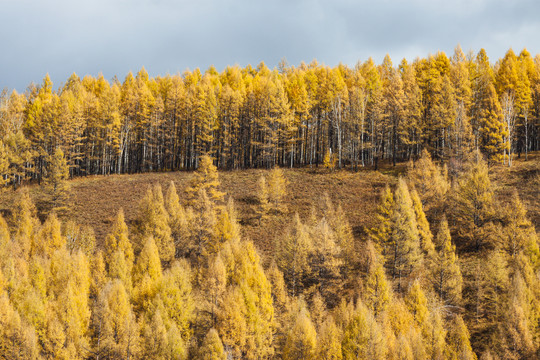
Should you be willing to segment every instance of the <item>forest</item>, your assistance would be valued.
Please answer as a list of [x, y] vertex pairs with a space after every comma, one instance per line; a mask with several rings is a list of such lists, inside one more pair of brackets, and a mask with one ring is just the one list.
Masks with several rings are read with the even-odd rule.
[[151, 79], [144, 69], [120, 82], [73, 75], [55, 92], [47, 75], [41, 86], [30, 85], [24, 94], [2, 92], [0, 130], [0, 359], [529, 359], [540, 358], [540, 244], [538, 235], [540, 214], [540, 56], [511, 52], [492, 66], [485, 52], [465, 55], [458, 47], [451, 59], [442, 53], [393, 66], [389, 56], [378, 66], [371, 59], [352, 68], [342, 65], [332, 68], [313, 63], [295, 68], [283, 62], [277, 69], [229, 67], [220, 74], [214, 69]]
[[278, 68], [270, 70], [263, 62], [256, 67], [228, 67], [220, 74], [212, 66], [204, 74], [198, 69], [179, 75], [150, 78], [144, 67], [135, 75], [129, 73], [121, 83], [116, 77], [110, 83], [101, 76], [79, 78], [75, 73], [55, 91], [48, 74], [40, 85], [31, 84], [22, 94], [4, 89], [0, 99], [0, 172], [6, 181], [16, 186], [26, 179], [43, 180], [50, 158], [56, 149], [62, 149], [69, 164], [70, 176], [197, 169], [199, 156], [206, 154], [214, 156], [218, 169], [270, 168], [276, 165], [295, 167], [321, 165], [327, 159], [335, 160], [338, 167], [376, 167], [380, 161], [390, 160], [394, 163], [416, 157], [426, 148], [435, 159], [461, 158], [464, 153], [477, 149], [487, 156], [488, 161], [502, 161], [511, 165], [514, 157], [540, 148], [540, 57], [533, 58], [525, 49], [518, 56], [510, 49], [503, 58], [492, 64], [484, 50], [466, 55], [458, 46], [451, 58], [441, 52], [409, 63], [404, 59], [395, 67], [388, 55], [379, 66], [370, 59], [351, 68], [342, 64], [333, 68], [313, 62], [295, 67], [282, 62]]

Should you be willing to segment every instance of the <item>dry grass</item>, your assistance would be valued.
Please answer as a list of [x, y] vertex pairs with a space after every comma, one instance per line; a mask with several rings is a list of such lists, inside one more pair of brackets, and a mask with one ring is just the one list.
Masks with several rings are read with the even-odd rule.
[[[253, 215], [257, 201], [257, 182], [261, 174], [267, 174], [267, 170], [252, 169], [248, 170], [219, 172], [223, 190], [234, 198], [245, 237], [250, 238], [264, 253], [272, 252], [275, 237], [285, 232], [293, 213], [298, 212], [302, 218], [307, 218], [311, 211], [312, 206], [318, 206], [322, 195], [327, 191], [335, 204], [341, 204], [347, 214], [356, 237], [361, 238], [364, 228], [373, 225], [373, 213], [377, 205], [381, 189], [388, 183], [393, 184], [406, 168], [406, 164], [401, 164], [396, 167], [386, 166], [379, 171], [363, 170], [358, 172], [342, 171], [329, 172], [321, 169], [283, 169], [289, 183], [289, 196], [287, 200], [288, 213], [275, 215], [260, 225]], [[80, 224], [93, 227], [99, 243], [104, 239], [118, 210], [123, 207], [129, 225], [135, 218], [138, 210], [138, 203], [149, 186], [158, 183], [166, 190], [173, 180], [181, 196], [192, 176], [192, 172], [170, 172], [127, 175], [97, 176], [84, 178], [78, 178], [71, 181], [70, 212], [63, 216], [64, 220], [71, 219]], [[491, 177], [496, 185], [499, 198], [505, 199], [516, 188], [522, 198], [537, 229], [540, 229], [540, 153], [530, 155], [528, 162], [517, 158], [512, 168], [499, 165], [491, 168]], [[0, 211], [7, 214], [15, 197], [14, 191], [6, 191], [0, 197]], [[43, 196], [41, 188], [36, 185], [30, 185], [30, 193], [38, 203]]]
[[494, 166], [490, 172], [491, 179], [496, 186], [498, 199], [502, 200], [509, 199], [514, 189], [518, 191], [520, 197], [528, 211], [528, 215], [538, 231], [540, 230], [540, 152], [529, 153], [529, 158], [526, 162], [523, 156], [515, 159], [512, 167], [501, 165]]

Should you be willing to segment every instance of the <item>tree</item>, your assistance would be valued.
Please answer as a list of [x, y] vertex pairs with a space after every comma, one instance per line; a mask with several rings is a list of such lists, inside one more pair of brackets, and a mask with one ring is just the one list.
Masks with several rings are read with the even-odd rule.
[[120, 281], [116, 280], [107, 284], [102, 290], [99, 296], [94, 312], [94, 317], [92, 327], [94, 334], [94, 343], [93, 350], [97, 356], [103, 355], [108, 357], [119, 358], [129, 358], [134, 357], [138, 354], [139, 348], [138, 325], [131, 307], [127, 293], [123, 285]]
[[133, 302], [137, 311], [143, 310], [147, 310], [152, 306], [152, 302], [159, 289], [159, 285], [163, 276], [160, 258], [158, 249], [153, 238], [151, 236], [146, 239], [144, 247], [139, 255], [133, 271], [133, 281], [134, 287]]
[[249, 359], [269, 357], [273, 354], [272, 344], [274, 328], [274, 310], [272, 299], [271, 286], [260, 263], [260, 259], [252, 243], [238, 240], [228, 241], [221, 252], [222, 259], [230, 271], [228, 275], [229, 287], [218, 315], [218, 319], [216, 328], [222, 336], [222, 340], [225, 345], [234, 348], [242, 353], [244, 357]]
[[[146, 195], [141, 201], [139, 206], [138, 229], [140, 240], [144, 240], [151, 236], [154, 240], [159, 250], [160, 259], [164, 262], [169, 262], [174, 258], [175, 252], [175, 248], [171, 233], [171, 229], [169, 226], [169, 216], [165, 208], [162, 190], [158, 184], [152, 188], [148, 188]], [[139, 243], [139, 251], [144, 243]]]
[[10, 181], [9, 170], [9, 160], [8, 156], [4, 142], [0, 140], [0, 186], [3, 187]]
[[292, 226], [285, 235], [278, 239], [277, 247], [276, 262], [283, 272], [284, 277], [290, 286], [293, 296], [297, 294], [298, 290], [302, 288], [302, 283], [304, 279], [311, 271], [310, 265], [308, 259], [313, 247], [311, 238], [308, 233], [305, 226], [300, 220], [299, 214], [295, 213]]
[[338, 360], [342, 359], [340, 332], [334, 321], [332, 316], [328, 316], [322, 324], [319, 330], [319, 334], [318, 335], [316, 353], [319, 358], [325, 360]]
[[190, 214], [180, 203], [178, 194], [174, 182], [171, 180], [165, 199], [165, 204], [164, 204], [169, 216], [169, 226], [171, 230], [171, 235], [174, 242], [175, 250], [175, 257], [180, 257], [188, 246], [191, 234], [189, 223], [190, 223]]
[[342, 346], [343, 359], [378, 359], [385, 358], [387, 351], [385, 340], [381, 327], [375, 320], [373, 316], [363, 304], [359, 303], [351, 319], [346, 327], [343, 335]]
[[289, 332], [287, 338], [283, 355], [283, 359], [304, 359], [308, 360], [317, 358], [316, 352], [317, 340], [317, 333], [309, 317], [309, 313], [307, 309], [301, 308], [296, 318], [294, 325]]
[[365, 291], [365, 303], [376, 316], [385, 311], [390, 302], [391, 290], [385, 274], [383, 265], [376, 254], [376, 257], [374, 263], [370, 265], [368, 272], [368, 276], [366, 280]]
[[186, 190], [187, 196], [190, 200], [189, 204], [193, 204], [194, 199], [198, 196], [200, 190], [204, 190], [212, 201], [218, 203], [224, 198], [224, 193], [219, 190], [220, 183], [217, 168], [213, 164], [212, 158], [208, 155], [202, 155], [200, 158], [199, 165], [189, 186]]
[[421, 262], [420, 241], [417, 222], [408, 188], [404, 180], [400, 177], [395, 193], [395, 208], [391, 218], [392, 226], [390, 241], [391, 241], [389, 252], [386, 256], [386, 266], [388, 267], [393, 278], [397, 283], [397, 289], [399, 293], [402, 289], [402, 280], [418, 268]]
[[60, 148], [57, 148], [51, 158], [50, 156], [45, 185], [47, 185], [50, 204], [53, 211], [63, 211], [67, 210], [67, 201], [70, 187], [67, 181], [69, 177], [69, 170], [64, 153]]
[[469, 165], [469, 169], [457, 180], [457, 186], [453, 194], [452, 205], [452, 211], [453, 219], [457, 224], [457, 233], [463, 247], [468, 247], [472, 248], [477, 252], [487, 246], [492, 247], [493, 245], [490, 239], [493, 232], [493, 213], [495, 204], [494, 193], [488, 174], [488, 169], [486, 164], [482, 159]]
[[200, 355], [198, 356], [202, 359], [209, 360], [224, 360], [228, 358], [226, 354], [218, 332], [212, 327], [206, 335], [202, 344], [198, 351]]
[[421, 157], [415, 162], [409, 162], [407, 175], [411, 188], [417, 189], [418, 195], [422, 202], [422, 205], [426, 212], [435, 212], [435, 214], [440, 211], [445, 199], [449, 186], [448, 181], [444, 175], [444, 171], [432, 161], [431, 156], [428, 151], [424, 149], [422, 152]]
[[316, 226], [311, 229], [312, 237], [313, 250], [310, 257], [310, 266], [311, 272], [319, 286], [319, 290], [326, 298], [337, 290], [336, 283], [340, 275], [340, 270], [343, 264], [340, 247], [338, 246], [336, 237], [325, 218], [323, 218]]
[[118, 250], [123, 254], [130, 277], [134, 261], [134, 256], [129, 234], [128, 228], [125, 222], [125, 218], [123, 209], [119, 209], [117, 216], [110, 233], [105, 240], [105, 258], [107, 265], [111, 262], [114, 255]]
[[259, 226], [261, 223], [261, 221], [267, 218], [270, 209], [269, 196], [269, 192], [265, 177], [261, 175], [258, 181], [258, 193], [257, 191], [258, 205], [256, 211], [256, 215], [259, 221]]
[[387, 184], [381, 194], [381, 198], [380, 203], [377, 209], [376, 218], [376, 226], [368, 231], [369, 235], [378, 251], [384, 256], [388, 256], [390, 249], [390, 244], [391, 224], [391, 220], [393, 216], [394, 208], [394, 196], [389, 186]]
[[462, 277], [460, 268], [455, 250], [455, 245], [452, 244], [449, 228], [445, 217], [442, 218], [436, 240], [438, 251], [435, 261], [433, 271], [433, 286], [435, 291], [444, 305], [452, 307], [459, 305], [461, 299], [462, 281]]
[[287, 187], [288, 183], [281, 169], [275, 166], [269, 173], [268, 184], [268, 199], [271, 205], [273, 210], [279, 212], [287, 212], [287, 207], [284, 201], [287, 194]]
[[418, 227], [418, 231], [420, 238], [420, 245], [422, 252], [424, 256], [427, 261], [432, 261], [435, 254], [435, 248], [433, 242], [433, 236], [431, 232], [429, 223], [423, 210], [422, 204], [418, 195], [418, 194], [414, 188], [410, 193], [413, 204], [414, 210], [416, 216], [416, 220]]
[[459, 359], [470, 360], [476, 359], [476, 356], [472, 350], [471, 345], [469, 339], [469, 333], [467, 328], [461, 316], [456, 314], [451, 324], [450, 329], [447, 336], [447, 341], [451, 351], [452, 355]]
[[8, 295], [4, 292], [0, 294], [0, 357], [7, 359], [35, 359], [39, 357], [39, 349], [37, 341], [37, 337], [34, 329], [21, 318], [17, 311], [13, 307], [9, 300]]
[[472, 106], [472, 123], [475, 136], [475, 145], [477, 150], [480, 149], [487, 157], [489, 161], [498, 161], [502, 159], [507, 146], [504, 139], [508, 135], [502, 121], [502, 112], [495, 88], [493, 72], [489, 63], [489, 60], [484, 49], [481, 49], [476, 58], [476, 66], [473, 84], [473, 96], [474, 102]]

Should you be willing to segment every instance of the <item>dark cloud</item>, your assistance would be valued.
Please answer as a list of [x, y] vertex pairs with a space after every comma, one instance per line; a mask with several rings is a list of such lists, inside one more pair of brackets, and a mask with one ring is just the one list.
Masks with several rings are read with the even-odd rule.
[[227, 65], [257, 65], [261, 60], [273, 68], [284, 56], [292, 64], [314, 60], [332, 65], [342, 62], [352, 65], [371, 56], [379, 63], [387, 52], [396, 64], [404, 57], [412, 59], [440, 51], [451, 53], [458, 43], [465, 51], [485, 48], [492, 59], [500, 58], [511, 46], [517, 53], [526, 46], [533, 55], [540, 51], [537, 35], [540, 31], [540, 3], [533, 0], [458, 0], [452, 1], [434, 0], [330, 1], [316, 0], [272, 1], [250, 0], [223, 1], [211, 0], [97, 0], [82, 2], [67, 0], [36, 1], [26, 0], [0, 0], [0, 30], [3, 36], [0, 64], [0, 85], [23, 91], [31, 81], [40, 82], [45, 73], [49, 73], [57, 87], [72, 73], [97, 75], [101, 71], [107, 79], [117, 75], [122, 79], [128, 71], [136, 71], [144, 65], [151, 75], [181, 72], [188, 68], [215, 66], [221, 70]]

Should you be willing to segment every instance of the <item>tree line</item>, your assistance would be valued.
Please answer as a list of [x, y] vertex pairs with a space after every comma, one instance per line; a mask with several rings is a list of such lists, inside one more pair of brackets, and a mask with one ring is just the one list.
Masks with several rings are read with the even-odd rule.
[[426, 149], [417, 162], [409, 164], [408, 174], [382, 190], [373, 225], [356, 239], [344, 210], [324, 194], [306, 218], [290, 213], [285, 205], [287, 176], [279, 167], [261, 176], [253, 211], [260, 215], [259, 225], [274, 216], [290, 216], [289, 226], [276, 232], [274, 249], [262, 259], [253, 243], [242, 238], [233, 200], [220, 190], [219, 175], [209, 156], [203, 156], [190, 184], [179, 193], [172, 181], [164, 192], [160, 185], [151, 186], [140, 201], [137, 218], [128, 227], [122, 209], [116, 215], [104, 243], [97, 243], [92, 229], [69, 221], [62, 224], [53, 211], [44, 222], [39, 221], [27, 187], [23, 187], [9, 217], [0, 218], [0, 357], [11, 359], [272, 359], [531, 359], [540, 355], [540, 252], [538, 236], [517, 193], [504, 203], [495, 196], [486, 163], [478, 153], [468, 157], [459, 171], [452, 175], [433, 161]]
[[379, 161], [399, 161], [417, 157], [426, 148], [435, 159], [458, 157], [478, 148], [491, 161], [502, 161], [511, 165], [514, 156], [539, 149], [540, 89], [540, 57], [533, 57], [524, 49], [518, 56], [510, 49], [503, 58], [491, 64], [485, 51], [465, 54], [458, 46], [451, 58], [442, 52], [409, 62], [404, 59], [396, 67], [388, 55], [379, 66], [371, 59], [351, 67], [340, 65], [332, 68], [314, 62], [293, 67], [283, 62], [273, 71], [262, 62], [256, 67], [228, 67], [219, 74], [213, 66], [203, 73], [198, 69], [178, 75], [150, 78], [144, 67], [135, 75], [130, 72], [121, 83], [116, 77], [110, 83], [101, 76], [79, 78], [75, 73], [55, 91], [48, 74], [39, 85], [31, 84], [24, 93], [3, 91], [0, 98], [0, 172], [7, 183], [16, 184], [27, 178], [40, 180], [45, 176], [50, 158], [58, 147], [62, 150], [70, 167], [70, 176], [190, 169], [197, 168], [200, 155], [211, 154], [220, 170], [257, 167], [322, 165], [326, 157], [341, 167], [377, 166]]

